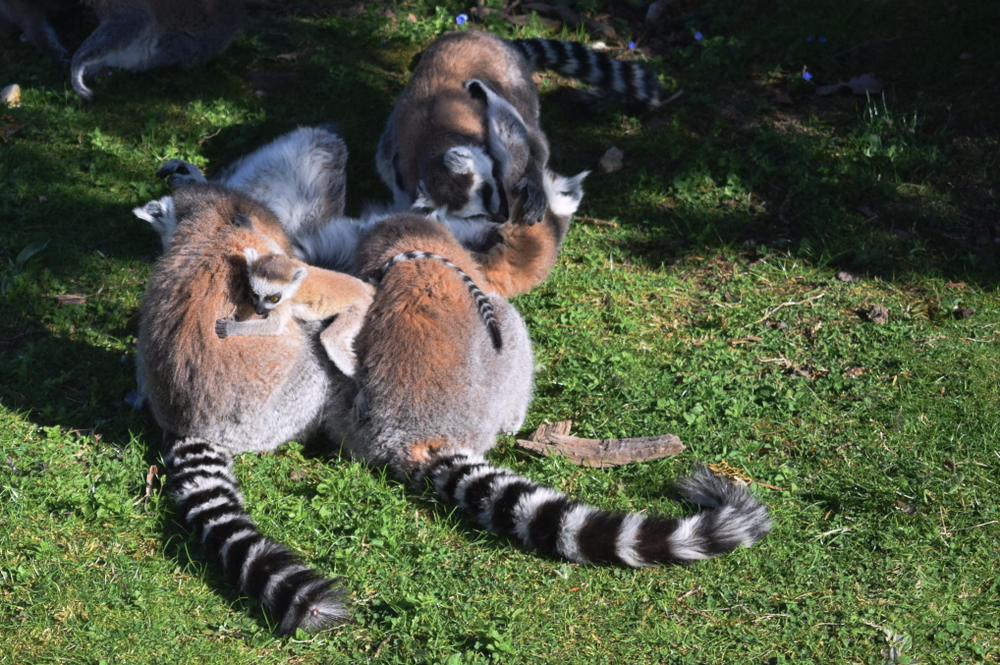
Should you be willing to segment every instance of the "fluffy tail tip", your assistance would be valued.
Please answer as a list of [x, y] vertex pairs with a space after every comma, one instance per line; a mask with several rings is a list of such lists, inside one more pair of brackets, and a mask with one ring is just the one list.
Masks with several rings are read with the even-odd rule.
[[759, 502], [749, 491], [745, 485], [737, 485], [724, 478], [717, 475], [703, 465], [697, 465], [690, 476], [677, 480], [677, 489], [686, 500], [706, 508], [715, 509], [715, 523], [719, 525], [717, 536], [729, 541], [734, 549], [739, 544], [749, 547], [762, 538], [770, 531], [772, 524], [767, 507]]
[[278, 632], [283, 635], [293, 635], [299, 628], [308, 633], [316, 633], [344, 623], [349, 620], [345, 594], [338, 588], [333, 587], [333, 580], [318, 578], [299, 591], [293, 605], [285, 614], [278, 628]]

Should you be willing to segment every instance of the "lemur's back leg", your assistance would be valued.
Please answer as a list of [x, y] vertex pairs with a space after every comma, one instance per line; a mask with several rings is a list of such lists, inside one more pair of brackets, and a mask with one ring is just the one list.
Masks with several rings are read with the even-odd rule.
[[71, 79], [73, 87], [77, 94], [89, 102], [93, 100], [93, 93], [84, 83], [85, 76], [103, 66], [116, 66], [128, 69], [142, 68], [143, 56], [141, 48], [132, 48], [141, 40], [153, 38], [151, 33], [155, 25], [155, 18], [150, 11], [136, 10], [123, 10], [110, 16], [104, 17], [95, 31], [90, 34], [73, 56], [71, 66]]

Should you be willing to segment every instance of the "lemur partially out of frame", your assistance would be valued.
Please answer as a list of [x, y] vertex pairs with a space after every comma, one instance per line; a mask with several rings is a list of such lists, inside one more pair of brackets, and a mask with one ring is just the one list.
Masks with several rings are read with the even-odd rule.
[[[167, 66], [193, 67], [203, 64], [225, 48], [241, 29], [244, 18], [244, 0], [0, 0], [0, 28], [8, 32], [21, 31], [24, 38], [60, 65], [70, 65], [72, 85], [77, 94], [88, 101], [93, 99], [93, 92], [86, 86], [85, 79], [107, 65], [137, 72]], [[71, 57], [49, 22], [49, 17], [55, 13], [74, 9], [82, 6], [96, 14], [98, 25]]]

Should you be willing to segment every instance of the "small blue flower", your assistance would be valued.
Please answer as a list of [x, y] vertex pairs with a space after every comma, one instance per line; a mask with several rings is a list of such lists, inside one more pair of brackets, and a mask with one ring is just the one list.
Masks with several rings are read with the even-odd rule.
[[820, 43], [827, 43], [827, 39], [826, 38], [821, 36], [821, 37], [818, 38]]
[[703, 34], [699, 31], [697, 31], [694, 36], [695, 40], [700, 42], [703, 38]]
[[635, 43], [634, 41], [630, 41], [628, 44], [628, 48], [631, 50], [635, 49], [636, 44]]
[[807, 39], [807, 42], [810, 43], [815, 39], [814, 35], [810, 35]]
[[811, 81], [813, 77], [812, 78], [812, 74], [807, 71], [806, 71], [802, 73], [802, 78], [807, 81]]
[[459, 14], [456, 18], [456, 23], [459, 25], [463, 25], [468, 21], [468, 17], [467, 15], [463, 13], [464, 14]]

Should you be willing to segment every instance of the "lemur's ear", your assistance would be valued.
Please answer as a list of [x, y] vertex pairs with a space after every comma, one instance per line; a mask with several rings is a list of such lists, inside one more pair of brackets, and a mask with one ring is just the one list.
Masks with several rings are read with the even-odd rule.
[[583, 193], [582, 182], [590, 172], [584, 171], [570, 178], [564, 177], [546, 169], [543, 182], [549, 202], [549, 206], [553, 213], [560, 216], [570, 216], [574, 214], [582, 201]]
[[252, 266], [252, 265], [259, 257], [258, 251], [251, 247], [244, 248], [244, 254], [248, 268]]
[[293, 270], [292, 275], [292, 284], [299, 284], [307, 277], [308, 271], [306, 267], [298, 267]]

